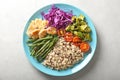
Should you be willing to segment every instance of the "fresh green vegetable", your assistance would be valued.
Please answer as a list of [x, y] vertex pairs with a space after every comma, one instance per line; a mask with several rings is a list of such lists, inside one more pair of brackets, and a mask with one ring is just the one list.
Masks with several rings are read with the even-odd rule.
[[71, 25], [67, 26], [65, 30], [67, 31], [71, 31], [71, 26], [69, 26]]
[[87, 25], [81, 25], [80, 27], [79, 25], [79, 30], [82, 32], [84, 32], [87, 27]]
[[50, 43], [48, 47], [41, 55], [38, 61], [40, 62], [41, 61], [45, 58], [52, 49], [58, 39], [58, 37], [56, 37], [56, 39], [55, 37], [51, 43]]
[[83, 34], [84, 38], [84, 41], [92, 41], [92, 39], [89, 33], [85, 33]]
[[81, 15], [77, 18], [83, 21], [85, 18], [85, 16]]
[[91, 31], [90, 27], [87, 26], [84, 31], [85, 32], [90, 33]]
[[38, 54], [34, 57], [38, 57], [41, 53], [42, 55], [42, 52], [46, 50], [49, 45], [50, 41], [49, 39], [48, 41], [35, 53]]
[[49, 35], [47, 37], [41, 38], [37, 40], [34, 42], [32, 43], [37, 43], [44, 40], [48, 40], [54, 37]]
[[27, 41], [27, 43], [31, 43], [37, 40], [35, 39], [29, 38]]
[[74, 31], [74, 34], [81, 38], [82, 40], [84, 37], [82, 32]]
[[28, 39], [27, 43], [28, 42], [29, 42], [28, 45], [30, 50], [31, 56], [33, 56], [35, 58], [37, 58], [35, 59], [39, 61], [39, 62], [43, 61], [43, 60], [47, 55], [53, 48], [58, 39], [58, 36], [54, 35], [50, 35], [46, 36], [46, 37], [35, 40]]
[[85, 16], [81, 15], [80, 16], [76, 17], [78, 16], [73, 16], [72, 19], [72, 24], [68, 25], [65, 30], [71, 32], [75, 35], [80, 37], [82, 40], [87, 41], [91, 41], [92, 40], [90, 34], [91, 34], [91, 30], [86, 21], [85, 20]]

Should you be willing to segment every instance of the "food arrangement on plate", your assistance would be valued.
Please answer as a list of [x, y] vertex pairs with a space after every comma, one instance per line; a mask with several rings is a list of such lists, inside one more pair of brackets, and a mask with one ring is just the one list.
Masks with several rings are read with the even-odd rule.
[[84, 56], [86, 53], [87, 55], [90, 50], [91, 49], [89, 43], [90, 42], [92, 41], [91, 34], [91, 29], [87, 24], [85, 16], [81, 14], [78, 15], [80, 16], [73, 15], [72, 11], [65, 12], [67, 11], [62, 10], [54, 5], [52, 5], [51, 8], [48, 13], [41, 12], [43, 13], [40, 14], [44, 17], [41, 19], [42, 18], [37, 18], [31, 21], [26, 32], [26, 33], [29, 38], [27, 41], [27, 44], [29, 48], [31, 54], [30, 55], [45, 66], [46, 66], [52, 69], [59, 70], [63, 70], [69, 68], [73, 66], [80, 61], [84, 59]]

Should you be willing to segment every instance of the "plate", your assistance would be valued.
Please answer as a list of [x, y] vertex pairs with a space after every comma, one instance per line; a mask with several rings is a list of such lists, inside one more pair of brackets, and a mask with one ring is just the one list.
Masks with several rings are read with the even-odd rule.
[[82, 10], [71, 5], [65, 4], [55, 4], [55, 6], [65, 11], [69, 11], [72, 10], [74, 15], [78, 15], [77, 16], [80, 14], [84, 15], [86, 18], [86, 22], [87, 20], [88, 24], [90, 27], [92, 31], [91, 35], [92, 37], [92, 41], [90, 43], [91, 48], [91, 52], [89, 54], [85, 55], [84, 59], [77, 64], [75, 65], [71, 68], [69, 68], [65, 70], [60, 71], [54, 70], [51, 69], [46, 67], [40, 63], [38, 62], [31, 56], [30, 55], [29, 47], [27, 46], [26, 42], [28, 38], [27, 34], [26, 36], [26, 31], [31, 21], [32, 20], [36, 18], [42, 18], [41, 14], [40, 13], [44, 11], [45, 13], [48, 12], [48, 11], [51, 7], [51, 5], [46, 6], [40, 9], [32, 15], [30, 19], [28, 21], [24, 29], [23, 36], [23, 47], [27, 57], [31, 64], [40, 71], [49, 75], [56, 76], [65, 76], [73, 74], [81, 70], [82, 69], [89, 63], [93, 56], [94, 55], [97, 43], [97, 37], [95, 28], [91, 20], [87, 15], [87, 14], [82, 11]]

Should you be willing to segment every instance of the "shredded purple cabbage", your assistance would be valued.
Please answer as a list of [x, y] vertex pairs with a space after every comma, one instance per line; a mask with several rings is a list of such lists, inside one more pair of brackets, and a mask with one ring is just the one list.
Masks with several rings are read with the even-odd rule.
[[56, 5], [52, 5], [52, 6], [48, 13], [46, 14], [43, 12], [41, 13], [44, 18], [44, 19], [48, 20], [49, 24], [49, 26], [57, 28], [58, 29], [65, 28], [73, 21], [71, 19], [73, 15], [72, 12], [66, 12], [56, 7], [54, 6]]

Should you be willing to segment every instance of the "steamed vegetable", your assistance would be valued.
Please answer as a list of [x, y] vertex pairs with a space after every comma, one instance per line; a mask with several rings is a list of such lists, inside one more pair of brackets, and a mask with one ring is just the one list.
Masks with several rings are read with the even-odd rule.
[[62, 10], [57, 7], [56, 8], [53, 4], [52, 6], [48, 13], [46, 14], [43, 12], [41, 13], [44, 18], [45, 19], [49, 22], [48, 25], [56, 28], [59, 29], [63, 28], [64, 29], [73, 21], [71, 20], [73, 15], [72, 12], [66, 12]]
[[55, 35], [47, 35], [46, 37], [35, 40], [31, 39], [30, 40], [29, 38], [27, 42], [30, 49], [31, 55], [32, 56], [35, 58], [36, 58], [36, 61], [37, 59], [40, 63], [42, 61], [53, 48], [58, 39], [59, 38]]
[[72, 23], [70, 24], [66, 27], [66, 31], [72, 32], [74, 35], [79, 36], [82, 40], [87, 41], [91, 41], [92, 40], [90, 34], [91, 30], [86, 21], [85, 20], [85, 16], [81, 15], [80, 16], [76, 17], [78, 16], [73, 16], [72, 19]]

